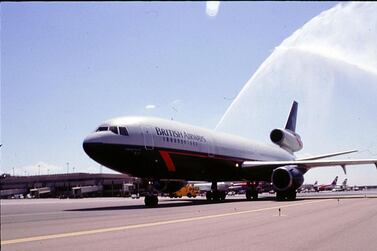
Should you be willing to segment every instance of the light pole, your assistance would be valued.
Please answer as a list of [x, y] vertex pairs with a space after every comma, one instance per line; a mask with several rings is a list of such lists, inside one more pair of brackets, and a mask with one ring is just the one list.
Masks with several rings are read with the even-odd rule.
[[40, 164], [38, 164], [38, 174], [40, 177]]
[[69, 172], [69, 162], [65, 163], [67, 164], [67, 175]]

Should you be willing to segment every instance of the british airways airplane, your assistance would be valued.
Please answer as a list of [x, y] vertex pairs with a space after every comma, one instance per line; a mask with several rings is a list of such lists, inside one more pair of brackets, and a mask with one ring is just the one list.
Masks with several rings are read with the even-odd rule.
[[349, 160], [322, 160], [326, 158], [349, 153], [356, 151], [341, 152], [299, 159], [295, 157], [294, 153], [302, 149], [303, 144], [299, 135], [295, 132], [298, 104], [294, 100], [285, 128], [271, 130], [270, 139], [275, 145], [260, 144], [237, 136], [218, 132], [181, 123], [175, 121], [146, 117], [123, 117], [112, 119], [102, 124], [84, 140], [83, 147], [88, 156], [102, 165], [119, 172], [124, 173], [147, 180], [150, 185], [145, 197], [145, 205], [150, 207], [157, 206], [158, 202], [157, 192], [169, 192], [176, 191], [190, 180], [200, 180], [212, 182], [211, 191], [208, 191], [206, 196], [208, 200], [225, 200], [225, 192], [217, 189], [217, 181], [247, 181], [248, 187], [246, 194], [247, 199], [257, 199], [258, 195], [256, 188], [259, 181], [265, 181], [272, 182], [278, 200], [294, 200], [296, 196], [296, 190], [304, 183], [304, 174], [313, 167], [328, 166], [341, 166], [346, 173], [345, 165], [375, 164], [377, 168], [377, 159]]

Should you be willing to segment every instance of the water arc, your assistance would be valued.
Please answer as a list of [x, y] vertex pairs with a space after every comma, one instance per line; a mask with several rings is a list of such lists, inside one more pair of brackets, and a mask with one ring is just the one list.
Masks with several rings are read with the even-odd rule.
[[[357, 155], [351, 157], [377, 158], [377, 18], [377, 5], [373, 3], [358, 3], [341, 3], [312, 19], [286, 39], [271, 54], [247, 82], [225, 113], [217, 126], [217, 130], [238, 134], [242, 136], [264, 142], [269, 142], [268, 136], [271, 130], [283, 126], [287, 117], [291, 103], [296, 99], [299, 103], [299, 110], [297, 130], [304, 142], [304, 153], [316, 154], [356, 148], [362, 151]], [[377, 181], [377, 175], [374, 168], [363, 168], [355, 168], [357, 174], [350, 170], [354, 183], [361, 183], [370, 176]], [[331, 170], [316, 174], [325, 179], [329, 176], [340, 173], [336, 168]]]

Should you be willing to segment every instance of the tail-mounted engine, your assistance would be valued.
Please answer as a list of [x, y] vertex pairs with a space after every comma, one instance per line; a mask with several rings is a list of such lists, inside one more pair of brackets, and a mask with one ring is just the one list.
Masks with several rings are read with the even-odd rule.
[[271, 179], [272, 185], [273, 183], [274, 190], [278, 191], [282, 191], [295, 190], [298, 188], [303, 184], [304, 180], [304, 173], [295, 166], [291, 165], [292, 166], [285, 166], [277, 168], [273, 171]]
[[290, 152], [296, 152], [302, 149], [303, 148], [303, 144], [299, 135], [296, 133], [290, 130], [286, 129], [274, 129], [270, 134], [270, 138], [272, 142], [278, 145], [286, 150]]

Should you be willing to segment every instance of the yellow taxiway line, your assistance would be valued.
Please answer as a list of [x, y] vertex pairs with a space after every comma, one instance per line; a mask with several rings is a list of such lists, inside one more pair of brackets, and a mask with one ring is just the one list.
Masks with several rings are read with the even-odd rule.
[[122, 226], [97, 229], [91, 230], [87, 230], [72, 232], [56, 234], [38, 236], [6, 240], [1, 240], [1, 245], [5, 245], [21, 243], [36, 241], [48, 240], [60, 238], [73, 237], [81, 236], [86, 235], [103, 233], [134, 229], [141, 228], [157, 226], [172, 224], [204, 220], [218, 218], [227, 217], [237, 215], [259, 212], [282, 208], [292, 207], [297, 206], [301, 206], [326, 201], [330, 201], [333, 199], [325, 199], [323, 200], [319, 200], [307, 202], [299, 203], [291, 203], [283, 205], [271, 207], [242, 211], [227, 213], [195, 217], [164, 221], [131, 225]]

